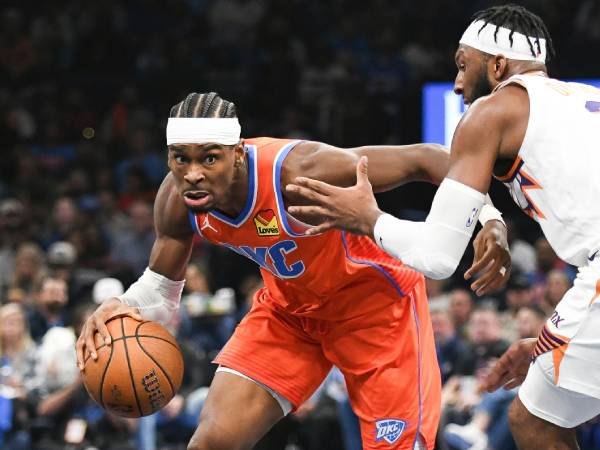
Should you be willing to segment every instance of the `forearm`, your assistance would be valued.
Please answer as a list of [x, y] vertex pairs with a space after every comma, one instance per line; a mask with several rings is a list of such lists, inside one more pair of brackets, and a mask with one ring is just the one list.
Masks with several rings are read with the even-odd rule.
[[451, 180], [445, 180], [436, 194], [429, 214], [425, 222], [414, 222], [398, 219], [386, 214], [379, 217], [374, 225], [373, 233], [376, 242], [381, 248], [427, 276], [436, 279], [448, 278], [455, 271], [469, 241], [484, 202], [484, 195], [466, 186]]
[[435, 144], [415, 144], [402, 146], [368, 146], [349, 149], [358, 156], [367, 156], [369, 163], [369, 179], [375, 192], [386, 191], [412, 181], [424, 181], [439, 185], [446, 175], [449, 167], [449, 151], [445, 147]]

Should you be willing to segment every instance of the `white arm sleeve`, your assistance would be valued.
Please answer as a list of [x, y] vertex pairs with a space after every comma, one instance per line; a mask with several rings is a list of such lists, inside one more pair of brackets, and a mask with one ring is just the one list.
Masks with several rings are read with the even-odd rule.
[[374, 226], [374, 235], [376, 243], [384, 250], [431, 279], [442, 279], [451, 276], [456, 269], [472, 235], [485, 199], [483, 194], [459, 182], [446, 178], [439, 187], [434, 198], [430, 212], [425, 222], [415, 222], [398, 219], [388, 214], [381, 215]]
[[164, 324], [168, 322], [179, 306], [182, 292], [186, 280], [174, 281], [169, 279], [153, 271], [147, 267], [142, 276], [128, 288], [126, 292], [116, 298], [122, 302], [132, 307], [138, 308], [143, 318], [149, 320], [154, 320]]

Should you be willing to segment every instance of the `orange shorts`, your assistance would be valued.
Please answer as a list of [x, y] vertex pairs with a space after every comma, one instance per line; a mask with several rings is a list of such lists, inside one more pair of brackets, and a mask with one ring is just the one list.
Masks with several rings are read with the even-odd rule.
[[357, 297], [356, 303], [382, 304], [380, 308], [370, 308], [369, 313], [342, 321], [315, 319], [292, 315], [276, 305], [265, 288], [256, 294], [252, 309], [242, 321], [229, 341], [215, 360], [218, 364], [238, 371], [267, 386], [287, 399], [296, 407], [309, 398], [322, 382], [334, 364], [344, 375], [353, 408], [359, 418], [364, 449], [412, 449], [419, 434], [429, 449], [433, 448], [440, 414], [441, 384], [428, 308], [424, 282], [420, 281], [411, 292], [402, 297], [398, 295], [392, 298], [389, 290], [374, 290]]

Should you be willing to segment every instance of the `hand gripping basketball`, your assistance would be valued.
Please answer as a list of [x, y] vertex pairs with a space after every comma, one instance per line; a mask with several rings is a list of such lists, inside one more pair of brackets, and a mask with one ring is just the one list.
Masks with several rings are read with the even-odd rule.
[[135, 320], [128, 316], [119, 316], [111, 319], [106, 324], [112, 344], [108, 346], [99, 333], [95, 333], [97, 358], [86, 357], [82, 377], [85, 387], [92, 398], [101, 406], [112, 413], [126, 417], [139, 417], [151, 414], [166, 406], [175, 396], [181, 385], [183, 374], [183, 358], [179, 347], [175, 339], [163, 326], [156, 322]]
[[100, 305], [92, 315], [88, 318], [83, 327], [76, 344], [77, 360], [79, 369], [83, 371], [85, 358], [89, 355], [93, 360], [97, 360], [96, 346], [94, 335], [98, 332], [106, 345], [110, 346], [112, 341], [111, 336], [106, 325], [112, 318], [128, 316], [137, 321], [142, 321], [142, 318], [137, 309], [132, 308], [115, 298], [111, 298]]

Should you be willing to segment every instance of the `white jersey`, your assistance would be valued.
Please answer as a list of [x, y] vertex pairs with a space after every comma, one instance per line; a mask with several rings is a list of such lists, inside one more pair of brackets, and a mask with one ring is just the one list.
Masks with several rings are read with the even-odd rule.
[[600, 248], [600, 90], [584, 84], [562, 82], [542, 75], [514, 75], [496, 88], [500, 89], [508, 84], [517, 83], [527, 90], [530, 101], [530, 114], [524, 141], [513, 166], [506, 176], [498, 177], [508, 188], [515, 202], [529, 215], [538, 222], [550, 244], [561, 259], [577, 266], [586, 265]]

